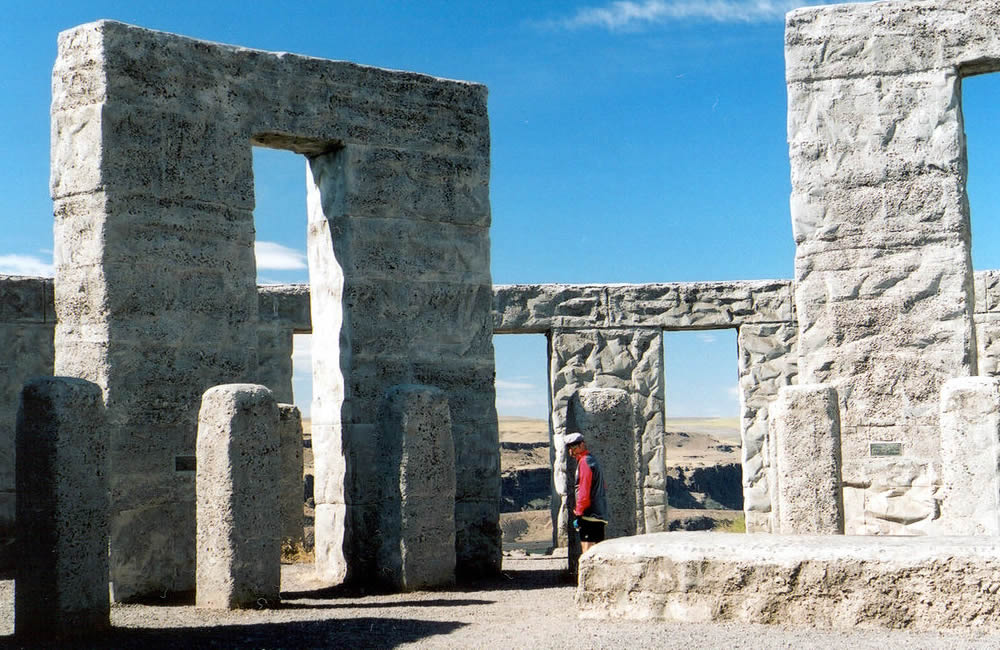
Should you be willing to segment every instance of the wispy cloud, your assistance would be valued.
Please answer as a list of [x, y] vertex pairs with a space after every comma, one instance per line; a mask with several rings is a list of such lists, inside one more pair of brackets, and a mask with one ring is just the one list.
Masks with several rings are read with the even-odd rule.
[[703, 343], [708, 344], [713, 344], [718, 340], [716, 335], [711, 333], [699, 332], [696, 337]]
[[0, 255], [0, 274], [9, 275], [13, 275], [43, 277], [54, 277], [54, 267], [52, 263], [30, 255], [9, 254], [7, 255]]
[[[545, 389], [535, 384], [524, 381], [497, 379], [495, 383], [496, 387], [496, 405], [499, 415], [514, 415], [536, 417], [546, 417], [548, 410], [548, 397]], [[515, 379], [522, 379], [520, 376]]]
[[498, 389], [509, 390], [539, 390], [534, 384], [523, 382], [519, 382], [497, 379], [495, 384]]
[[273, 242], [261, 241], [255, 241], [255, 253], [257, 268], [273, 270], [301, 270], [307, 267], [305, 254], [296, 250]]
[[738, 384], [727, 388], [727, 392], [730, 398], [738, 399], [740, 395], [740, 388]]
[[804, 0], [618, 0], [606, 5], [582, 8], [570, 17], [550, 21], [548, 25], [568, 29], [602, 28], [613, 32], [638, 30], [653, 25], [689, 20], [700, 20], [723, 23], [754, 23], [781, 20], [787, 12], [798, 7], [830, 2]]

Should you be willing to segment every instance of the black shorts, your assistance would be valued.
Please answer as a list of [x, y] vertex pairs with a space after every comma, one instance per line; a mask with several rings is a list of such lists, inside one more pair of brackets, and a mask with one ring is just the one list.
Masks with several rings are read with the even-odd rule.
[[579, 518], [579, 532], [580, 540], [584, 542], [589, 542], [596, 543], [605, 540], [605, 532], [606, 524], [603, 522], [584, 519], [585, 518]]

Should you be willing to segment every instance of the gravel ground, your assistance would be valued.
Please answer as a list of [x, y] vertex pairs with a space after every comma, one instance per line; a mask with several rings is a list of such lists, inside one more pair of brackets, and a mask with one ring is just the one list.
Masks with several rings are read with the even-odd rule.
[[[274, 608], [227, 612], [203, 611], [189, 605], [130, 605], [112, 607], [113, 630], [78, 647], [155, 648], [207, 647], [440, 648], [686, 648], [866, 648], [885, 650], [892, 648], [1000, 648], [1000, 632], [988, 636], [966, 632], [941, 634], [869, 629], [840, 632], [799, 627], [618, 621], [578, 621], [573, 600], [575, 588], [564, 575], [565, 559], [537, 556], [508, 556], [502, 577], [445, 591], [384, 595], [369, 595], [311, 588], [309, 564], [284, 566], [282, 603]], [[4, 647], [24, 647], [13, 639], [13, 581], [0, 581], [0, 643]]]

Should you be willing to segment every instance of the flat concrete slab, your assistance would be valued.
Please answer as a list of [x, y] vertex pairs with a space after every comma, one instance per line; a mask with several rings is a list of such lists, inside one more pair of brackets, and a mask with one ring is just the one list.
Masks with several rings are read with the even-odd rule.
[[604, 619], [619, 618], [689, 622], [730, 621], [842, 628], [861, 626], [926, 630], [979, 627], [1000, 628], [1000, 537], [915, 537], [756, 535], [725, 533], [675, 532], [619, 538], [600, 543], [580, 558], [577, 603], [580, 618]]

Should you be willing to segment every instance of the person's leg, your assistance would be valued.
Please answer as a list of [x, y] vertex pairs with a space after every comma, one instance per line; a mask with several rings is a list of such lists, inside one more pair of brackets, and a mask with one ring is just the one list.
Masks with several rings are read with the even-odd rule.
[[594, 542], [581, 541], [581, 554], [587, 552], [594, 544]]

